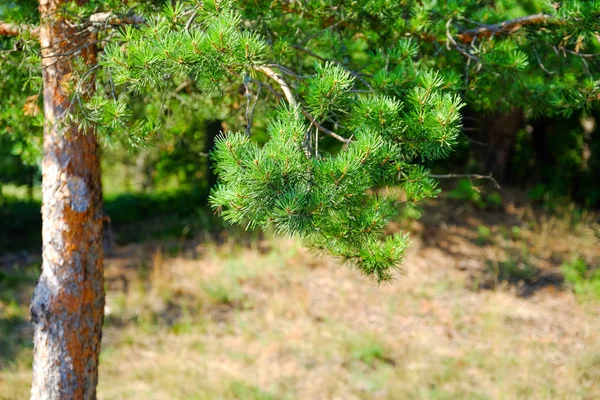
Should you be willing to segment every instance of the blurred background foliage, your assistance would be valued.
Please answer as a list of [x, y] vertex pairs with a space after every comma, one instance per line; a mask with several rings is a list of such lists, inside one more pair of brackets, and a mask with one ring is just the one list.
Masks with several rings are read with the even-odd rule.
[[[464, 112], [464, 134], [448, 159], [429, 162], [429, 167], [438, 172], [494, 174], [504, 187], [518, 188], [527, 192], [531, 200], [551, 210], [574, 201], [581, 208], [597, 209], [600, 204], [600, 109], [597, 104], [562, 110], [556, 96], [578, 81], [589, 67], [584, 58], [564, 56], [535, 47], [551, 40], [544, 30], [530, 30], [525, 44], [518, 38], [480, 44], [498, 48], [480, 49], [487, 74], [474, 70], [460, 53], [433, 42], [419, 41], [418, 51], [424, 65], [441, 69], [445, 79], [457, 85], [469, 107]], [[227, 96], [202, 91], [193, 81], [184, 79], [182, 83], [158, 94], [139, 95], [129, 94], [127, 100], [134, 114], [132, 120], [157, 119], [161, 124], [148, 137], [136, 138], [125, 135], [105, 136], [103, 152], [103, 180], [106, 210], [114, 227], [124, 226], [140, 219], [169, 215], [193, 216], [206, 207], [209, 190], [216, 183], [208, 155], [219, 132], [245, 129], [246, 98], [243, 87], [230, 89]], [[247, 23], [269, 40], [274, 57], [296, 66], [298, 72], [312, 68], [308, 59], [285, 44], [291, 35], [301, 44], [311, 41], [311, 49], [318, 49], [320, 58], [346, 60], [350, 67], [359, 66], [374, 47], [384, 47], [400, 35], [410, 34], [414, 37], [445, 36], [447, 16], [456, 13], [488, 24], [552, 9], [552, 3], [544, 0], [503, 0], [499, 1], [447, 2], [443, 5], [426, 5], [433, 2], [411, 2], [363, 1], [363, 12], [347, 15], [339, 25], [319, 37], [314, 34], [330, 24], [331, 11], [319, 1], [273, 5], [268, 2], [238, 2], [239, 9]], [[37, 248], [41, 223], [39, 212], [42, 108], [41, 90], [36, 43], [4, 38], [0, 42], [5, 79], [0, 80], [0, 229], [7, 234], [0, 239], [0, 251]], [[36, 22], [36, 1], [5, 1], [0, 8], [0, 19]], [[253, 135], [260, 142], [266, 140], [265, 127], [272, 110], [266, 102], [259, 101], [254, 114]], [[408, 6], [423, 11], [414, 13], [411, 18], [396, 18]], [[458, 18], [452, 32], [472, 26], [471, 21]], [[145, 4], [130, 1], [129, 8], [154, 7], [164, 2], [156, 1]], [[372, 84], [384, 86], [394, 76], [374, 76]], [[364, 28], [364, 36], [347, 35], [356, 31], [356, 23]], [[585, 52], [596, 53], [598, 44], [592, 40]], [[312, 12], [310, 21], [298, 17], [300, 12]], [[527, 63], [519, 55], [519, 51], [527, 52]], [[460, 192], [462, 183], [449, 186]], [[544, 55], [545, 64], [538, 62], [540, 53]], [[380, 10], [376, 17], [368, 17], [374, 10]], [[579, 7], [594, 7], [591, 1]], [[439, 9], [450, 14], [437, 15]], [[91, 1], [91, 9], [99, 5]]]

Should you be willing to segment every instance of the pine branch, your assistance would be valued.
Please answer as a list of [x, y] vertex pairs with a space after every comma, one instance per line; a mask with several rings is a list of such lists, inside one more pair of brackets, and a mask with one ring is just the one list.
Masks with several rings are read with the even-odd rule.
[[487, 38], [499, 34], [510, 34], [520, 29], [524, 26], [533, 25], [544, 25], [550, 23], [563, 23], [560, 19], [550, 15], [541, 13], [508, 20], [497, 24], [490, 25], [486, 25], [461, 32], [457, 35], [459, 40], [467, 45], [478, 38]]
[[307, 111], [303, 110], [300, 111], [310, 120], [311, 124], [317, 128], [320, 131], [325, 133], [346, 144], [350, 144], [351, 140], [343, 137], [336, 133], [330, 130], [329, 130], [318, 123]]
[[268, 66], [257, 66], [256, 69], [262, 72], [267, 76], [276, 82], [281, 88], [289, 104], [292, 108], [296, 106], [296, 101], [291, 90], [291, 89], [285, 80]]
[[[256, 69], [262, 72], [269, 77], [275, 81], [281, 88], [289, 104], [293, 109], [297, 104], [290, 87], [285, 80], [268, 66], [257, 66]], [[317, 128], [318, 130], [327, 134], [344, 143], [350, 143], [350, 140], [345, 138], [334, 132], [329, 130], [318, 123], [306, 110], [300, 109], [303, 114], [310, 120], [311, 124]]]

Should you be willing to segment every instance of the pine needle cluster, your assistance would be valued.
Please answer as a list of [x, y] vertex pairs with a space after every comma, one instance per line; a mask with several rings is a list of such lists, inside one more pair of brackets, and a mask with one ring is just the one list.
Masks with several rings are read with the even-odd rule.
[[292, 75], [292, 68], [267, 63], [269, 44], [262, 36], [244, 28], [240, 15], [219, 2], [204, 2], [196, 10], [192, 23], [183, 6], [176, 6], [150, 20], [145, 30], [125, 30], [122, 45], [107, 46], [102, 62], [118, 85], [125, 85], [130, 92], [140, 92], [163, 85], [166, 79], [190, 77], [205, 91], [223, 90], [223, 85], [235, 76], [245, 85], [263, 86], [277, 93], [277, 98], [286, 100], [270, 118], [267, 129], [268, 141], [261, 147], [245, 132], [221, 134], [213, 154], [220, 183], [211, 196], [211, 206], [230, 223], [265, 229], [271, 226], [279, 233], [301, 237], [316, 248], [325, 250], [354, 265], [361, 271], [381, 281], [391, 279], [391, 269], [399, 265], [408, 242], [407, 235], [384, 235], [385, 229], [398, 212], [398, 192], [388, 188], [402, 188], [405, 202], [413, 202], [437, 194], [436, 184], [422, 164], [424, 160], [442, 158], [450, 152], [460, 132], [461, 97], [444, 90], [445, 82], [437, 72], [417, 66], [415, 45], [409, 40], [403, 40], [384, 55], [395, 58], [393, 62], [381, 63], [373, 83], [385, 88], [387, 79], [403, 79], [405, 84], [387, 83], [388, 90], [358, 90], [357, 76], [334, 60], [314, 63], [311, 73], [295, 85], [287, 84], [283, 74]]

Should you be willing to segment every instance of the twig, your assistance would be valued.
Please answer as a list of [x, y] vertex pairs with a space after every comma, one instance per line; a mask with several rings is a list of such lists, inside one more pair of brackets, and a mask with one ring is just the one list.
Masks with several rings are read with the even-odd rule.
[[142, 25], [146, 23], [145, 19], [141, 16], [131, 13], [124, 15], [118, 15], [111, 12], [102, 12], [93, 14], [89, 17], [88, 21], [91, 26], [97, 28], [101, 28], [109, 26], [134, 25]]
[[[145, 19], [138, 15], [131, 13], [124, 15], [118, 15], [112, 12], [101, 12], [93, 14], [85, 21], [81, 25], [82, 30], [97, 31], [108, 28], [125, 25], [141, 25], [146, 23]], [[4, 22], [0, 20], [0, 36], [19, 36], [28, 31], [32, 37], [39, 37], [40, 30], [40, 26], [23, 25]]]
[[194, 11], [186, 24], [185, 29], [187, 31], [189, 31], [193, 22], [195, 19], [197, 15], [197, 10], [194, 10]]
[[551, 71], [546, 68], [543, 64], [539, 55], [537, 51], [534, 46], [533, 50], [536, 57], [539, 65], [542, 69], [545, 72], [550, 75], [555, 74], [555, 71]]
[[344, 143], [348, 144], [352, 141], [324, 127], [317, 122], [307, 111], [303, 110], [300, 111], [308, 118], [312, 125], [316, 127], [319, 130], [331, 136]]
[[[269, 77], [279, 84], [290, 106], [294, 109], [297, 105], [296, 101], [289, 86], [282, 77], [275, 73], [270, 67], [266, 66], [257, 66], [256, 69], [262, 72]], [[326, 128], [321, 125], [307, 112], [300, 107], [298, 107], [303, 114], [310, 120], [311, 124], [317, 128], [321, 131], [331, 136], [344, 143], [350, 143], [350, 140]]]
[[[251, 126], [252, 126], [253, 117], [255, 109], [258, 99], [260, 95], [261, 87], [262, 87], [259, 83], [256, 95], [253, 103], [251, 107], [248, 107], [249, 105], [249, 98], [247, 94], [247, 101], [248, 101], [246, 112], [247, 125], [246, 128], [246, 135], [250, 135]], [[248, 91], [248, 86], [247, 89]]]
[[497, 181], [493, 178], [491, 174], [487, 175], [471, 174], [443, 174], [445, 175], [430, 174], [429, 177], [439, 179], [451, 179], [458, 178], [481, 179], [491, 180], [497, 189], [501, 189], [501, 188]]
[[584, 58], [589, 58], [600, 57], [600, 53], [580, 53], [572, 50], [564, 49], [559, 49], [562, 50], [564, 52], [574, 55]]
[[470, 60], [471, 59], [476, 60], [474, 61], [479, 61], [479, 59], [475, 56], [470, 53], [461, 46], [456, 41], [452, 36], [450, 32], [450, 25], [452, 21], [452, 17], [447, 21], [446, 26], [447, 48], [450, 49], [449, 43], [450, 44], [451, 44], [462, 54]]
[[281, 88], [290, 106], [293, 108], [297, 105], [296, 101], [289, 86], [282, 77], [273, 71], [270, 67], [266, 66], [257, 66], [256, 69], [262, 72], [277, 83]]
[[303, 79], [308, 78], [311, 76], [303, 75], [299, 75], [289, 68], [286, 67], [279, 64], [267, 64], [267, 66], [271, 67], [275, 67], [285, 74], [292, 76], [297, 79]]
[[561, 24], [562, 20], [547, 14], [535, 14], [509, 20], [493, 25], [486, 25], [464, 31], [458, 34], [458, 38], [461, 42], [466, 44], [470, 43], [477, 38], [491, 37], [497, 34], [510, 34], [520, 29], [521, 27], [529, 25], [540, 25], [552, 22]]
[[463, 128], [463, 132], [462, 133], [465, 138], [467, 138], [467, 140], [477, 145], [484, 147], [488, 146], [488, 144], [477, 140], [472, 138], [469, 136], [464, 132], [467, 128]]

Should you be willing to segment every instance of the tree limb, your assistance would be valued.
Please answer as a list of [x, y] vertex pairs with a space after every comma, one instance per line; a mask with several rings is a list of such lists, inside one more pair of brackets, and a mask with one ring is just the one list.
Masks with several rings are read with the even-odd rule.
[[468, 44], [479, 38], [487, 38], [497, 34], [510, 34], [520, 29], [521, 27], [529, 25], [544, 25], [553, 22], [560, 22], [560, 19], [550, 15], [541, 13], [508, 20], [497, 24], [490, 25], [486, 25], [461, 32], [457, 36], [462, 43]]
[[430, 174], [429, 177], [439, 179], [446, 179], [463, 178], [467, 178], [472, 180], [475, 179], [484, 179], [492, 181], [492, 182], [497, 189], [501, 189], [501, 188], [497, 181], [493, 178], [491, 174], [490, 175], [468, 174], [446, 174], [442, 175]]
[[289, 86], [285, 80], [268, 66], [257, 66], [256, 69], [262, 72], [277, 83], [281, 88], [285, 95], [286, 99], [292, 108], [296, 107], [296, 102]]
[[[90, 17], [81, 24], [81, 28], [96, 31], [118, 26], [127, 25], [141, 25], [146, 23], [145, 19], [138, 15], [131, 13], [124, 15], [119, 15], [112, 12], [101, 12], [90, 15]], [[0, 21], [0, 36], [17, 37], [27, 32], [33, 37], [39, 37], [40, 26], [25, 25], [3, 22], [5, 21]]]
[[27, 25], [23, 25], [11, 23], [0, 21], [0, 36], [14, 37], [22, 35], [25, 32], [29, 32], [33, 36], [39, 36], [39, 27], [34, 27]]
[[350, 144], [351, 140], [344, 137], [330, 130], [329, 130], [318, 123], [307, 111], [303, 110], [300, 111], [310, 120], [311, 124], [317, 128], [320, 131], [329, 135], [342, 142], [346, 144]]
[[101, 12], [90, 15], [89, 19], [84, 24], [99, 30], [108, 27], [120, 26], [125, 25], [142, 25], [146, 23], [145, 19], [138, 15], [131, 13], [124, 15], [119, 15], [112, 12]]

